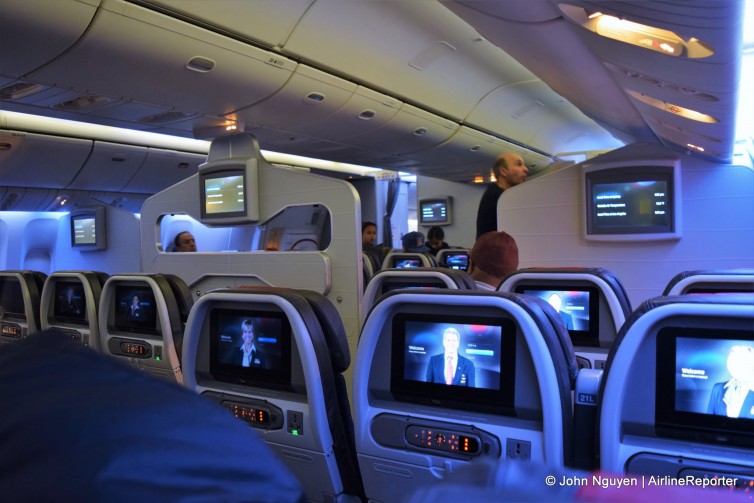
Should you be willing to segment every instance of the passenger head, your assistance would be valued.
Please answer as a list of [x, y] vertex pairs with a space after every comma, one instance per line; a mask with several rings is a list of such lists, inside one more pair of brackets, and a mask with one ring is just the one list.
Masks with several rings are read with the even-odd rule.
[[507, 152], [499, 155], [493, 166], [497, 185], [504, 189], [506, 189], [524, 182], [528, 173], [528, 169], [522, 157], [515, 153]]
[[249, 345], [254, 344], [254, 333], [253, 324], [250, 319], [246, 319], [241, 323], [242, 333], [242, 337], [244, 344]]
[[376, 224], [372, 222], [362, 222], [362, 246], [373, 246], [376, 244], [377, 230]]
[[402, 237], [403, 252], [418, 252], [420, 253], [429, 251], [425, 244], [425, 239], [423, 233], [416, 231], [407, 233]]
[[750, 386], [754, 386], [754, 346], [741, 345], [731, 346], [727, 361], [727, 366], [732, 378], [742, 383], [749, 383]]
[[475, 280], [497, 287], [505, 276], [517, 270], [519, 261], [518, 248], [514, 238], [505, 232], [501, 231], [492, 231], [484, 234], [478, 238], [470, 253], [470, 267], [469, 272]]
[[446, 353], [452, 354], [457, 353], [458, 349], [460, 345], [460, 335], [457, 329], [451, 327], [446, 329], [443, 333], [443, 344]]
[[444, 239], [444, 232], [442, 228], [438, 226], [434, 226], [429, 229], [427, 236], [427, 240], [430, 247], [435, 249], [439, 249], [443, 245]]
[[134, 295], [132, 299], [132, 306], [137, 306], [139, 303], [139, 297], [136, 295]]
[[179, 252], [196, 252], [197, 250], [194, 236], [188, 231], [183, 231], [176, 235], [174, 241], [174, 251]]

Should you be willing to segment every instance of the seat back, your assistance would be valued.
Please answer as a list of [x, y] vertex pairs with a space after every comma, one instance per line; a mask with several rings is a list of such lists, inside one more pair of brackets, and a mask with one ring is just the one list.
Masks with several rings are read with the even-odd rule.
[[465, 272], [449, 269], [430, 267], [398, 269], [386, 269], [377, 271], [367, 286], [362, 300], [360, 320], [363, 322], [371, 308], [382, 295], [394, 290], [409, 288], [430, 288], [476, 290], [476, 285], [472, 277]]
[[610, 348], [613, 344], [617, 334], [631, 310], [630, 301], [620, 280], [610, 271], [599, 268], [570, 268], [539, 268], [521, 269], [506, 277], [498, 288], [499, 291], [513, 292], [536, 296], [548, 301], [557, 308], [564, 324], [569, 331], [581, 368], [603, 368]]
[[40, 296], [47, 275], [38, 271], [24, 270], [18, 271], [0, 271], [0, 343], [11, 342], [27, 336], [40, 330], [41, 325], [40, 314]]
[[[218, 290], [202, 296], [193, 307], [187, 326], [184, 344], [184, 378], [187, 387], [221, 404], [256, 430], [301, 482], [308, 501], [336, 501], [349, 496], [361, 498], [363, 490], [355, 455], [352, 421], [342, 374], [351, 362], [345, 330], [335, 307], [322, 295], [315, 292], [276, 288], [252, 287], [238, 290]], [[251, 327], [254, 349], [244, 362], [244, 327]]]
[[437, 265], [434, 257], [426, 253], [394, 251], [390, 251], [383, 261], [381, 269], [385, 269], [398, 268], [402, 269], [407, 268], [434, 267]]
[[100, 302], [99, 323], [101, 348], [104, 353], [121, 358], [140, 369], [161, 377], [183, 383], [180, 358], [184, 325], [190, 307], [191, 297], [184, 282], [176, 276], [157, 274], [121, 274], [112, 276], [105, 283]]
[[[549, 463], [557, 467], [573, 461], [571, 388], [577, 372], [575, 359], [568, 335], [551, 307], [538, 299], [510, 293], [450, 290], [400, 290], [383, 296], [369, 314], [362, 329], [354, 369], [354, 416], [357, 452], [367, 496], [370, 500], [399, 501], [409, 479], [412, 487], [434, 483], [465, 466], [518, 459]], [[445, 338], [451, 341], [458, 338], [456, 365], [446, 371], [443, 367]]]
[[460, 249], [451, 248], [447, 249], [442, 249], [437, 252], [436, 259], [439, 266], [457, 270], [468, 271], [470, 252], [468, 249]]
[[607, 471], [682, 477], [686, 475], [706, 476], [741, 474], [750, 480], [754, 474], [754, 391], [750, 388], [754, 381], [754, 294], [729, 294], [662, 297], [647, 300], [633, 313], [621, 330], [608, 360], [600, 391], [599, 435], [601, 468]]
[[98, 314], [102, 289], [109, 275], [103, 273], [88, 271], [57, 271], [47, 277], [42, 291], [41, 302], [41, 329], [55, 328], [65, 333], [70, 337], [97, 351], [101, 351]]
[[733, 269], [731, 270], [697, 270], [681, 272], [672, 278], [663, 292], [663, 296], [704, 293], [745, 292], [754, 292], [754, 269]]

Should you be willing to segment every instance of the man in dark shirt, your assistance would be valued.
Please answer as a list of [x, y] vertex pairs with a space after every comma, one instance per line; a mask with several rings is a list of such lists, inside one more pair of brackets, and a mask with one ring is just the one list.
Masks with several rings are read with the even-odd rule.
[[485, 233], [498, 230], [497, 215], [497, 202], [504, 190], [524, 182], [528, 173], [527, 168], [522, 157], [512, 152], [499, 154], [493, 166], [496, 181], [488, 185], [480, 201], [477, 216], [476, 229], [476, 239]]

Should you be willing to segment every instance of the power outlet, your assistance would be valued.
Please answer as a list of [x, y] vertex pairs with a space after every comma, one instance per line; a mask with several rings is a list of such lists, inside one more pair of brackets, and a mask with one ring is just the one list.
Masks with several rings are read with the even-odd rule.
[[531, 442], [513, 439], [506, 439], [506, 459], [513, 459], [523, 461], [529, 461], [531, 458]]
[[287, 410], [287, 428], [288, 432], [294, 435], [303, 435], [303, 412]]

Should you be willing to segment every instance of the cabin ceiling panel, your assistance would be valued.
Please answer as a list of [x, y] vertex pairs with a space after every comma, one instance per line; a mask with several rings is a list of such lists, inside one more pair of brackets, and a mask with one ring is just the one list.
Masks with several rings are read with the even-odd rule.
[[0, 183], [10, 186], [61, 188], [67, 186], [74, 178], [88, 158], [92, 149], [93, 142], [89, 140], [67, 138], [23, 132], [0, 130]]
[[133, 177], [123, 188], [125, 192], [154, 194], [198, 172], [198, 166], [206, 161], [207, 155], [185, 153], [155, 148], [148, 148], [146, 159]]
[[146, 159], [147, 151], [146, 147], [118, 144], [100, 141], [95, 141], [92, 153], [78, 175], [68, 188], [82, 190], [95, 190], [120, 191], [136, 173]]
[[398, 99], [409, 101], [431, 110], [441, 110], [443, 115], [458, 120], [463, 119], [485, 94], [499, 85], [531, 78], [531, 74], [514, 60], [503, 54], [485, 40], [473, 29], [435, 1], [421, 0], [403, 2], [318, 0], [308, 11], [283, 48], [284, 53], [312, 61], [337, 73], [351, 76], [363, 84], [378, 90], [387, 90]]
[[467, 9], [479, 12], [481, 14], [507, 21], [530, 23], [539, 23], [559, 18], [561, 14], [558, 9], [546, 2], [536, 1], [531, 1], [523, 2], [519, 0], [455, 0], [443, 2], [451, 11], [456, 9], [449, 4], [457, 4]]
[[[652, 132], [599, 59], [585, 47], [583, 41], [574, 33], [571, 24], [561, 18], [541, 23], [524, 23], [512, 22], [502, 18], [502, 14], [496, 10], [485, 12], [477, 8], [476, 2], [454, 2], [443, 4], [469, 23], [491, 42], [516, 59], [541, 79], [551, 88], [553, 96], [564, 97], [572, 104], [582, 110], [586, 116], [598, 123], [588, 126], [584, 124], [579, 126], [593, 131], [606, 125], [613, 131], [621, 131], [620, 142], [632, 141], [637, 138], [654, 138]], [[469, 117], [466, 122], [478, 124], [478, 119]], [[472, 114], [478, 114], [483, 107], [481, 103]], [[619, 146], [617, 141], [600, 148]], [[485, 127], [490, 128], [490, 120], [484, 120]], [[588, 122], [586, 118], [582, 118], [582, 122]], [[496, 110], [510, 111], [504, 108]]]
[[275, 55], [249, 45], [149, 10], [117, 0], [107, 0], [85, 37], [70, 50], [30, 76], [36, 82], [68, 86], [95, 94], [122, 97], [142, 102], [168, 104], [181, 110], [218, 115], [231, 112], [262, 100], [281, 88], [294, 70], [295, 63], [284, 57]]
[[459, 127], [458, 123], [437, 116], [413, 106], [404, 103], [401, 108], [392, 120], [384, 127], [371, 133], [354, 136], [344, 139], [348, 144], [380, 152], [384, 154], [402, 154], [424, 150], [439, 144], [450, 138]]
[[355, 84], [304, 65], [299, 65], [290, 79], [283, 88], [272, 96], [254, 105], [237, 111], [230, 115], [231, 118], [258, 126], [288, 129], [294, 131], [298, 130], [300, 125], [316, 123], [336, 112], [347, 102], [357, 88]]
[[312, 136], [330, 140], [339, 140], [345, 137], [368, 133], [376, 130], [383, 126], [394, 117], [402, 105], [400, 101], [359, 85], [348, 101], [336, 112], [318, 121], [311, 123], [296, 125], [296, 131]]
[[54, 59], [75, 43], [87, 28], [94, 17], [101, 0], [79, 0], [64, 2], [51, 2], [20, 0], [3, 0], [0, 4], [0, 18], [2, 25], [0, 32], [0, 74], [10, 77], [21, 77]]
[[170, 11], [202, 22], [229, 33], [274, 47], [284, 43], [298, 22], [315, 0], [257, 0], [252, 2], [235, 0], [144, 0], [138, 3], [154, 5]]

